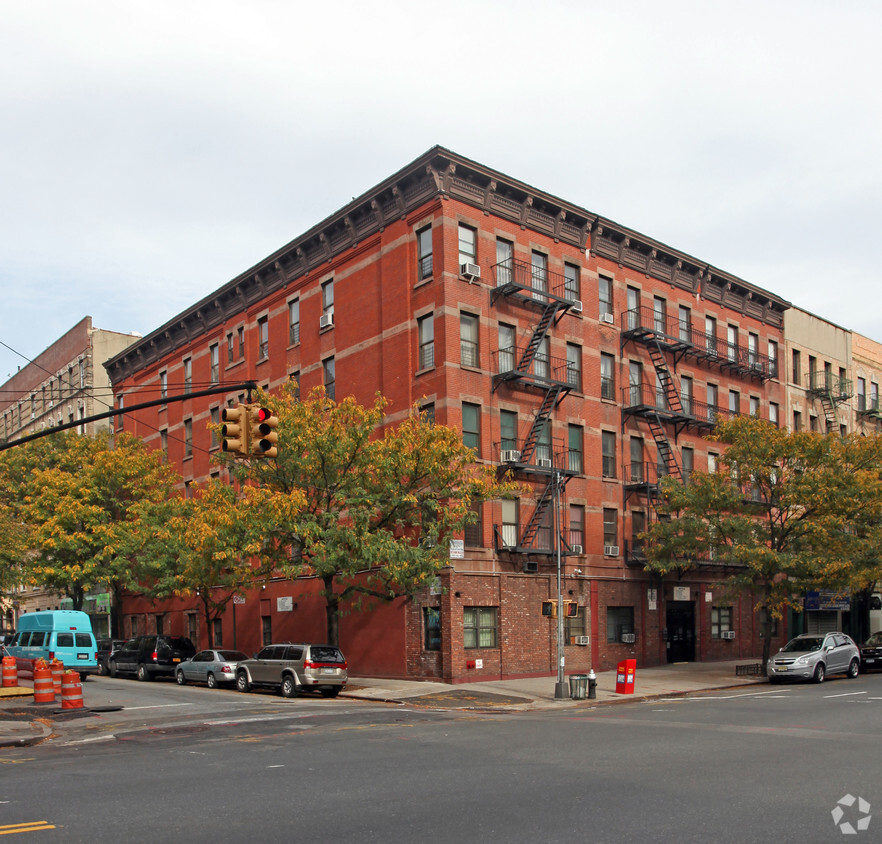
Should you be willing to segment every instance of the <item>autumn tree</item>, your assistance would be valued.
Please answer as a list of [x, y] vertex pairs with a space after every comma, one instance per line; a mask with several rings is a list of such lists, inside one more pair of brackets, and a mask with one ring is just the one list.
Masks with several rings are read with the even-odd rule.
[[662, 574], [708, 564], [728, 573], [722, 582], [733, 592], [752, 590], [758, 595], [756, 609], [762, 610], [763, 662], [768, 662], [772, 619], [782, 619], [788, 607], [797, 607], [806, 589], [831, 588], [849, 591], [879, 573], [871, 548], [882, 513], [882, 439], [788, 431], [749, 416], [719, 423], [712, 439], [726, 445], [716, 473], [693, 472], [686, 485], [668, 477], [661, 484], [660, 518], [646, 533], [647, 569]]
[[[384, 426], [385, 400], [378, 396], [371, 407], [362, 407], [351, 397], [335, 403], [320, 387], [301, 400], [293, 382], [276, 395], [259, 394], [258, 401], [271, 408], [279, 419], [278, 457], [231, 463], [231, 470], [240, 481], [269, 491], [265, 524], [267, 547], [275, 551], [277, 568], [292, 578], [307, 572], [322, 579], [326, 610], [328, 642], [337, 643], [340, 611], [343, 603], [360, 595], [388, 601], [422, 587], [448, 562], [448, 540], [476, 520], [475, 504], [514, 492], [514, 485], [498, 482], [493, 468], [476, 466], [474, 451], [464, 446], [456, 430], [433, 423], [415, 409]], [[303, 506], [293, 524], [275, 514], [290, 511], [285, 498], [303, 495]]]

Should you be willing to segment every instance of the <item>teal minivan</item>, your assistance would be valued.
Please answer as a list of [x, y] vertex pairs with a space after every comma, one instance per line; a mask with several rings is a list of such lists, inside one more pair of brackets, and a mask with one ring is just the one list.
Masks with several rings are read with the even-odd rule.
[[61, 660], [66, 668], [78, 671], [83, 680], [87, 675], [97, 673], [96, 644], [89, 617], [85, 612], [70, 610], [53, 610], [24, 613], [19, 617], [17, 633], [6, 649], [11, 656], [27, 659], [44, 659], [48, 662], [55, 658]]

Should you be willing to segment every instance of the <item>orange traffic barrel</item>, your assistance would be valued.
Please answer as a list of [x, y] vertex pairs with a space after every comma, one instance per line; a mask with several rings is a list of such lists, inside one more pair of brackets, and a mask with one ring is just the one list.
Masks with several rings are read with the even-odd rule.
[[76, 709], [83, 708], [83, 698], [79, 672], [71, 670], [66, 670], [63, 675], [61, 689], [61, 709]]
[[33, 682], [34, 684], [34, 704], [52, 704], [55, 700], [55, 695], [51, 669], [46, 667], [40, 668], [35, 665]]
[[18, 685], [17, 680], [17, 667], [15, 657], [5, 655], [2, 659], [2, 687], [15, 687]]
[[57, 697], [61, 695], [62, 676], [65, 670], [63, 662], [54, 657], [53, 659], [49, 664], [49, 668], [52, 674], [54, 692]]

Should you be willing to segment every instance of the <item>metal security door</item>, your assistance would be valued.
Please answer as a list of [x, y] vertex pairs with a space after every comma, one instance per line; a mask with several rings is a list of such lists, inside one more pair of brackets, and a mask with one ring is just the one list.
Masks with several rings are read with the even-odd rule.
[[695, 661], [695, 633], [694, 606], [692, 602], [671, 602], [667, 604], [666, 617], [666, 646], [668, 663]]

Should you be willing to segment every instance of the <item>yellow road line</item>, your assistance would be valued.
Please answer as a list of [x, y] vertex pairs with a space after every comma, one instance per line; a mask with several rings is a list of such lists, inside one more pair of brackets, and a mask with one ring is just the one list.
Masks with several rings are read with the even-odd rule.
[[46, 821], [34, 821], [10, 825], [0, 826], [0, 835], [15, 834], [32, 831], [51, 830], [57, 828]]

